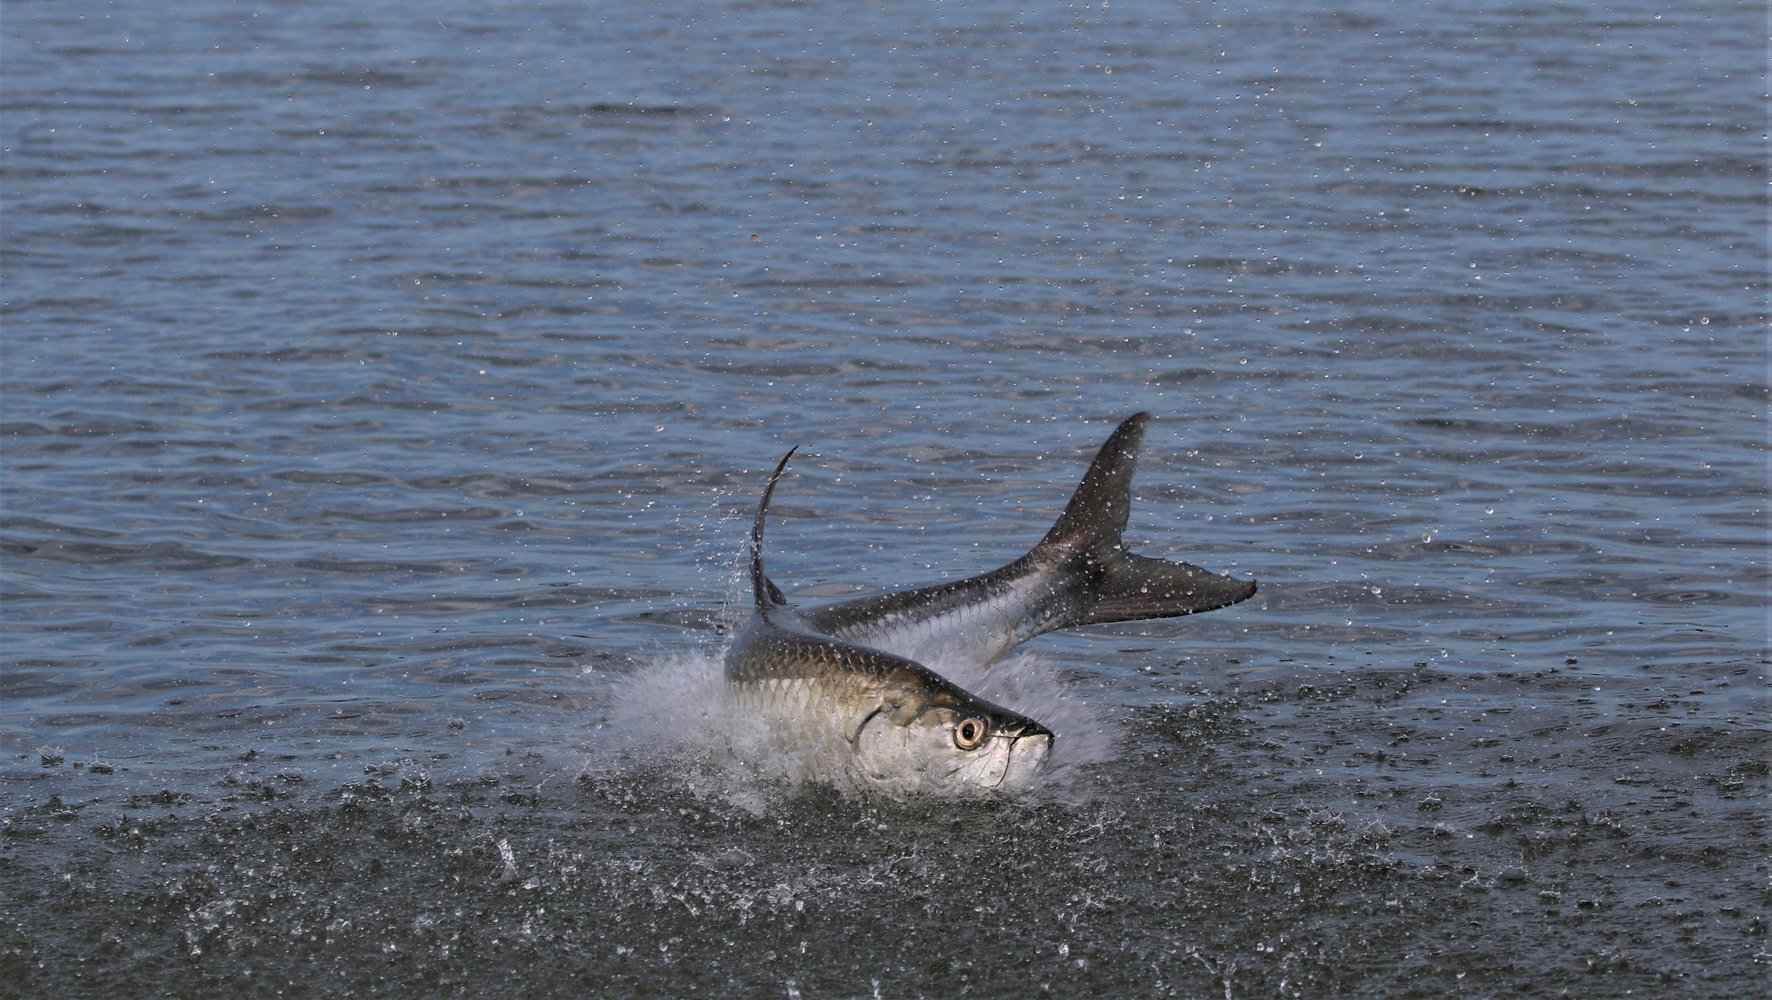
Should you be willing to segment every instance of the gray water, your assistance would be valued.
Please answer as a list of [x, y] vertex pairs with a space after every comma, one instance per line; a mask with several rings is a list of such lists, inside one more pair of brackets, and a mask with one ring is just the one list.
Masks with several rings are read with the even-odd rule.
[[[0, 22], [3, 662], [0, 672], [0, 994], [282, 995], [1211, 996], [1745, 995], [1766, 976], [1768, 600], [1765, 14], [1754, 5], [1262, 4], [434, 4], [14, 3]], [[696, 755], [711, 720], [699, 699], [739, 605], [735, 558], [764, 473], [791, 444], [803, 448], [777, 499], [770, 567], [793, 598], [810, 602], [972, 574], [1008, 561], [1041, 535], [1115, 420], [1152, 411], [1129, 536], [1137, 548], [1261, 580], [1255, 599], [1208, 615], [1044, 637], [1005, 682], [1085, 752], [1049, 794], [986, 804], [894, 803], [740, 782]]]

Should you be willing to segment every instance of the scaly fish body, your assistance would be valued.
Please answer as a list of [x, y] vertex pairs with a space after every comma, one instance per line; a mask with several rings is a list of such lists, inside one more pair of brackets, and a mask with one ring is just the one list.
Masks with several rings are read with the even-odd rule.
[[855, 785], [896, 793], [987, 791], [1025, 786], [1036, 776], [1051, 750], [1052, 732], [1030, 719], [979, 699], [920, 664], [900, 656], [827, 637], [758, 616], [736, 640], [726, 665], [734, 702], [743, 710], [756, 711], [816, 760], [820, 754], [830, 773], [819, 774], [834, 784]]
[[792, 451], [775, 468], [758, 507], [751, 538], [751, 568], [755, 613], [726, 654], [726, 676], [736, 703], [834, 752], [846, 777], [859, 785], [899, 792], [967, 793], [1024, 787], [1036, 779], [1052, 750], [1054, 735], [1032, 719], [977, 698], [926, 666], [926, 662], [989, 664], [1020, 643], [1050, 631], [1079, 625], [1174, 616], [1226, 606], [1253, 595], [1256, 586], [1189, 565], [1124, 552], [1120, 538], [1128, 520], [1133, 463], [1148, 415], [1139, 413], [1123, 422], [1103, 447], [1056, 524], [1030, 552], [1000, 569], [969, 579], [795, 612], [763, 571], [762, 538], [768, 502]]

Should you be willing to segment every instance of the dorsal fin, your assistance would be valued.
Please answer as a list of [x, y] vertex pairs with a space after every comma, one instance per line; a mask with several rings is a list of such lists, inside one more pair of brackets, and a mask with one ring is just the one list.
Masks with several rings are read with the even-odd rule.
[[751, 534], [751, 552], [750, 567], [755, 607], [759, 612], [770, 606], [786, 603], [780, 591], [765, 575], [762, 552], [765, 517], [775, 486], [789, 460], [797, 450], [797, 446], [787, 451], [771, 474], [758, 506]]

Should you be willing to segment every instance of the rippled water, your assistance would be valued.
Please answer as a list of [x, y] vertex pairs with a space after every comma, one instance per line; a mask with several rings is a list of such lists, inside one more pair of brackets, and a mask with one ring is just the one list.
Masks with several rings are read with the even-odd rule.
[[[244, 982], [373, 983], [384, 992], [484, 992], [518, 959], [527, 989], [916, 995], [1083, 990], [1141, 993], [1735, 992], [1766, 958], [1767, 389], [1764, 17], [1747, 6], [1076, 5], [430, 4], [423, 13], [342, 5], [18, 3], [5, 16], [4, 156], [0, 744], [9, 904], [75, 928], [135, 912], [136, 931], [6, 931], [3, 969], [29, 988], [232, 990]], [[618, 697], [718, 654], [746, 516], [766, 470], [789, 444], [803, 449], [778, 499], [770, 565], [793, 596], [811, 601], [992, 569], [1038, 538], [1116, 419], [1153, 411], [1130, 534], [1139, 548], [1260, 579], [1255, 600], [1211, 615], [1043, 638], [1032, 660], [1120, 749], [1066, 795], [968, 816], [801, 796], [759, 801], [656, 766]], [[1040, 899], [1033, 911], [965, 903], [959, 886]]]

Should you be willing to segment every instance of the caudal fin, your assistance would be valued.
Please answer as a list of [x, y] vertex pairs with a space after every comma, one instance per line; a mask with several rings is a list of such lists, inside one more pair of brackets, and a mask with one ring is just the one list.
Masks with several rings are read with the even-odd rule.
[[1190, 564], [1139, 555], [1124, 550], [1122, 538], [1130, 513], [1131, 481], [1148, 414], [1140, 411], [1123, 421], [1101, 448], [1060, 517], [1031, 554], [1038, 558], [1083, 561], [1092, 574], [1099, 573], [1096, 601], [1071, 626], [1169, 617], [1214, 610], [1245, 600], [1256, 592], [1257, 583], [1214, 573]]
[[1236, 579], [1186, 563], [1120, 552], [1118, 560], [1110, 562], [1098, 600], [1079, 624], [1098, 624], [1170, 617], [1208, 611], [1238, 603], [1253, 595], [1257, 589], [1256, 581]]

